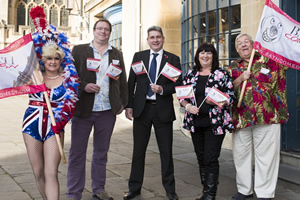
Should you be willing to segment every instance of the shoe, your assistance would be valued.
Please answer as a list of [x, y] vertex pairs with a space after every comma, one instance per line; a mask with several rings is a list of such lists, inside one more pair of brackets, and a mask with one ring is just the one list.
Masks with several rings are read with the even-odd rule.
[[257, 198], [257, 200], [271, 200], [271, 198]]
[[232, 200], [244, 200], [248, 198], [252, 198], [253, 196], [253, 194], [248, 195], [244, 195], [238, 192], [238, 193], [235, 194], [232, 198]]
[[179, 199], [176, 193], [168, 193], [166, 194], [169, 200], [178, 200]]
[[99, 199], [100, 200], [115, 200], [104, 190], [92, 196]]
[[130, 191], [124, 195], [123, 199], [125, 200], [129, 200], [134, 198], [139, 195], [140, 195], [140, 191], [134, 192]]

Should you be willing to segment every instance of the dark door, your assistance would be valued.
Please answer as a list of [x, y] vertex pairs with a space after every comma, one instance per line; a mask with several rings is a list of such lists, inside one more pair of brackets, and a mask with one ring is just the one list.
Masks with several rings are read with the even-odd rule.
[[[290, 114], [288, 123], [282, 126], [282, 141], [281, 146], [282, 150], [289, 150], [300, 151], [300, 70], [296, 70], [291, 68], [287, 72], [287, 89], [288, 109]], [[300, 22], [300, 0], [281, 0], [280, 5], [281, 9], [294, 19]], [[299, 57], [300, 55], [300, 47], [299, 49]]]

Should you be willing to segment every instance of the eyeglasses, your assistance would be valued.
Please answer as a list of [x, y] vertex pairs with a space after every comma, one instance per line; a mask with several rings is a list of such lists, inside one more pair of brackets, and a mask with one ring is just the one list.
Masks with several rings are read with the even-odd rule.
[[106, 32], [110, 32], [110, 29], [108, 28], [98, 27], [94, 29], [98, 30], [96, 31], [103, 31], [104, 30]]
[[60, 57], [47, 57], [47, 60], [54, 60], [52, 59], [56, 60], [60, 60]]

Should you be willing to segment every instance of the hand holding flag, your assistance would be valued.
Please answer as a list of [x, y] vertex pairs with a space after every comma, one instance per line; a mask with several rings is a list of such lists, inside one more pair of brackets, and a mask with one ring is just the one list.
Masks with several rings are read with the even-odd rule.
[[[264, 8], [256, 36], [256, 40], [254, 43], [253, 49], [248, 67], [248, 71], [250, 71], [255, 51], [256, 48], [260, 54], [273, 60], [278, 63], [295, 69], [300, 71], [300, 56], [299, 58], [300, 36], [299, 32], [300, 28], [300, 23], [293, 19], [276, 6], [271, 0], [266, 0]], [[244, 81], [240, 96], [237, 107], [240, 107], [241, 103], [244, 93], [247, 81]]]

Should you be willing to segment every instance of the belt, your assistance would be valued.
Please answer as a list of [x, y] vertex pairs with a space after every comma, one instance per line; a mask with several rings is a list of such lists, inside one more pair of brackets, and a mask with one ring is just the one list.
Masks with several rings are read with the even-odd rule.
[[[38, 101], [30, 100], [29, 103], [29, 105], [37, 106], [46, 107], [47, 107], [47, 106], [46, 102]], [[50, 104], [52, 108], [56, 108], [57, 107], [57, 103], [51, 103], [50, 101]]]
[[146, 103], [148, 103], [154, 105], [156, 104], [156, 100], [150, 100], [146, 99]]

